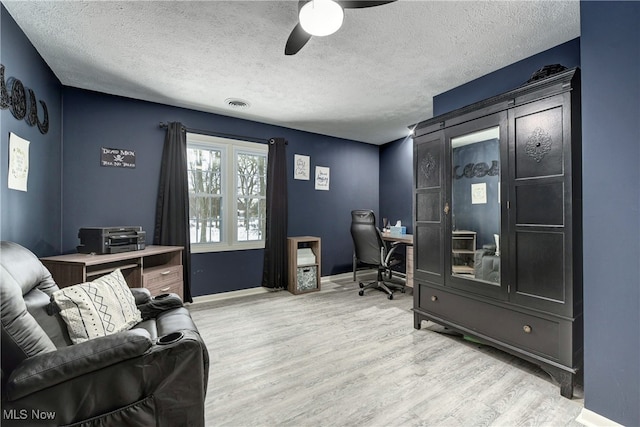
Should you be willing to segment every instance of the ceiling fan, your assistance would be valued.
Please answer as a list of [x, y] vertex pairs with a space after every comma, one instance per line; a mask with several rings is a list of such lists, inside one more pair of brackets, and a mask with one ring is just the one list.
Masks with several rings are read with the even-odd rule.
[[324, 36], [332, 34], [340, 28], [342, 24], [344, 16], [344, 9], [353, 9], [373, 7], [391, 3], [397, 0], [377, 1], [353, 0], [352, 1], [342, 0], [300, 0], [298, 3], [299, 21], [292, 31], [285, 45], [285, 55], [294, 55], [309, 41], [312, 36]]

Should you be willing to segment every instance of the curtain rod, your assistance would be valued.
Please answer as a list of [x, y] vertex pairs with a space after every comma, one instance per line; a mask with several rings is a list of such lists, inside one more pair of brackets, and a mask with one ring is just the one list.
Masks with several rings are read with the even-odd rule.
[[[195, 129], [184, 126], [186, 131], [192, 133], [204, 134], [204, 135], [220, 137], [224, 138], [239, 139], [252, 142], [269, 143], [268, 139], [259, 138], [247, 136], [221, 133], [207, 130]], [[159, 126], [161, 128], [167, 128], [168, 124], [160, 121]]]

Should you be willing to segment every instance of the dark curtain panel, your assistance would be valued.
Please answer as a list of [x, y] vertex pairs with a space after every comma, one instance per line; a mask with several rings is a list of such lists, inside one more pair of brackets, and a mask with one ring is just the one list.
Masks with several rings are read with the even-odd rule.
[[269, 142], [267, 176], [267, 203], [266, 214], [267, 218], [262, 286], [275, 289], [287, 289], [287, 233], [288, 213], [287, 190], [286, 153], [287, 140], [281, 138], [271, 138]]
[[183, 256], [184, 300], [188, 302], [192, 302], [190, 275], [190, 252], [189, 215], [186, 134], [186, 129], [178, 122], [168, 123], [166, 136], [164, 144], [157, 201], [154, 237], [154, 245], [161, 245], [180, 246], [184, 247]]

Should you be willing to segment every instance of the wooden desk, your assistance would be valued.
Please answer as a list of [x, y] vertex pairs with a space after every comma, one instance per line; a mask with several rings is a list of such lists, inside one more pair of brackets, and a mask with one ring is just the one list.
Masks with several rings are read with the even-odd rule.
[[382, 235], [383, 240], [388, 241], [396, 241], [412, 246], [413, 244], [413, 235], [409, 234], [399, 235], [393, 235], [387, 232], [383, 232]]
[[405, 263], [406, 279], [406, 286], [413, 288], [413, 268], [414, 264], [413, 255], [413, 235], [408, 234], [400, 235], [393, 235], [387, 232], [383, 232], [382, 235], [383, 240], [393, 242], [400, 242], [406, 245]]

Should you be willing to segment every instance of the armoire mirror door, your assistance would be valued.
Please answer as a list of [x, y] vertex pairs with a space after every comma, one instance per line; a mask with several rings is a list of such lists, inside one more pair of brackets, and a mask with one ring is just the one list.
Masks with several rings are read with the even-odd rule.
[[504, 211], [502, 200], [502, 170], [507, 158], [506, 151], [506, 139], [507, 135], [505, 114], [496, 114], [446, 129], [446, 136], [448, 155], [451, 173], [447, 182], [448, 204], [445, 209], [448, 218], [447, 229], [450, 252], [447, 268], [450, 286], [500, 298], [506, 298], [506, 289], [503, 285], [503, 264], [501, 260], [504, 249], [502, 236]]

